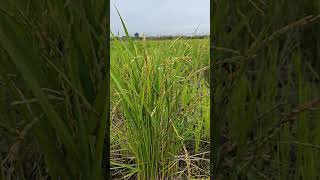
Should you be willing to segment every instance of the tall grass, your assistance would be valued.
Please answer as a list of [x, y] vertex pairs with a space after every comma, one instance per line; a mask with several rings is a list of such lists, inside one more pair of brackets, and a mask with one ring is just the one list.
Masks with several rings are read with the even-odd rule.
[[319, 121], [319, 70], [319, 55], [318, 51], [320, 42], [317, 33], [320, 29], [320, 5], [318, 1], [311, 0], [305, 1], [290, 1], [286, 0], [274, 1], [263, 1], [212, 1], [212, 30], [211, 87], [213, 127], [213, 170], [214, 178], [221, 179], [319, 179], [320, 177], [316, 170], [320, 168], [319, 159]]
[[51, 179], [104, 179], [103, 163], [108, 163], [108, 155], [103, 155], [104, 144], [108, 145], [109, 138], [105, 136], [108, 125], [109, 112], [108, 108], [109, 86], [108, 71], [109, 67], [108, 54], [108, 21], [109, 2], [104, 0], [86, 1], [67, 1], [63, 0], [47, 1], [36, 0], [32, 1], [22, 1], [18, 0], [12, 1], [2, 0], [0, 4], [0, 61], [1, 101], [0, 106], [1, 120], [0, 137], [5, 137], [7, 148], [1, 163], [1, 179], [47, 179], [49, 175]]
[[112, 102], [111, 163], [113, 167], [113, 176], [121, 178], [154, 179], [189, 178], [198, 176], [209, 177], [207, 145], [209, 140], [209, 103], [208, 88], [205, 83], [204, 73], [209, 63], [209, 40], [158, 40], [137, 41], [130, 38], [127, 33], [127, 41], [114, 38], [111, 44], [111, 86]]

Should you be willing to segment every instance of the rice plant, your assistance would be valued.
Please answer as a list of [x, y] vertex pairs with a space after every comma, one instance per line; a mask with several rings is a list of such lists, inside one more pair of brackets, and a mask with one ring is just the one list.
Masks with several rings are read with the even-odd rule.
[[114, 37], [111, 43], [111, 115], [112, 119], [111, 132], [111, 157], [112, 173], [114, 178], [133, 179], [149, 179], [153, 180], [166, 179], [204, 178], [209, 176], [209, 148], [209, 89], [206, 83], [205, 73], [209, 64], [209, 40], [187, 40], [183, 39], [167, 40], [150, 40], [142, 41], [131, 39], [123, 20], [123, 28], [127, 34], [126, 41]]
[[318, 171], [320, 167], [319, 160], [319, 109], [320, 105], [319, 76], [319, 46], [320, 42], [318, 34], [320, 30], [320, 6], [319, 1], [310, 0], [306, 1], [291, 1], [287, 0], [273, 1], [229, 1], [220, 0], [212, 2], [211, 10], [212, 38], [211, 74], [212, 122], [213, 152], [212, 172], [215, 178], [222, 179], [320, 179]]
[[0, 152], [1, 162], [0, 179], [104, 179], [105, 172], [104, 165], [108, 168], [109, 156], [103, 153], [108, 145], [109, 137], [105, 137], [108, 129], [109, 107], [108, 101], [109, 93], [109, 86], [108, 71], [109, 67], [108, 54], [108, 22], [109, 2], [104, 0], [84, 1], [51, 0], [47, 1], [39, 0], [26, 1], [22, 0], [1, 0], [0, 5], [0, 98], [0, 138], [5, 139], [0, 146], [5, 148]]

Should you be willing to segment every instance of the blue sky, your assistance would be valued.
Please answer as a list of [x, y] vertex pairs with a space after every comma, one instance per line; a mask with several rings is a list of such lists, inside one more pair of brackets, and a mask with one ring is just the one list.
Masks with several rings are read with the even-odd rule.
[[192, 35], [198, 27], [197, 34], [209, 34], [210, 28], [210, 0], [111, 0], [111, 31], [117, 34], [124, 35], [124, 32], [122, 28], [120, 19], [113, 5], [114, 3], [120, 12], [125, 22], [129, 32], [132, 36], [136, 31], [140, 34], [144, 33], [150, 36], [163, 35]]

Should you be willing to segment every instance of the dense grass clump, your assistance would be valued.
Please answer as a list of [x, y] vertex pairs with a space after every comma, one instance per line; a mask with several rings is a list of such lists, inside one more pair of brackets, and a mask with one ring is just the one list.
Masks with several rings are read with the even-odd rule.
[[108, 64], [108, 47], [109, 43], [107, 38], [109, 34], [108, 25], [109, 21], [108, 17], [109, 5], [108, 1], [100, 0], [87, 1], [83, 0], [76, 1], [58, 0], [0, 0], [0, 7], [0, 158], [0, 179], [51, 179], [55, 180], [104, 179], [104, 173], [103, 164], [108, 165], [108, 155], [104, 155], [104, 144], [108, 145], [109, 136], [105, 138], [108, 128], [107, 122], [109, 113], [108, 102], [109, 93]]
[[213, 119], [212, 140], [214, 150], [212, 166], [214, 175], [218, 179], [316, 179], [320, 178], [319, 170], [320, 166], [319, 152], [320, 136], [320, 90], [319, 76], [320, 68], [320, 56], [319, 52], [320, 46], [320, 5], [318, 0], [296, 1], [287, 0], [271, 1], [240, 1], [218, 0], [212, 2], [212, 26], [211, 79], [212, 115]]
[[181, 39], [171, 40], [158, 40], [136, 41], [131, 39], [124, 41], [115, 39], [111, 45], [111, 95], [112, 104], [111, 155], [111, 161], [114, 177], [145, 179], [179, 179], [189, 177], [209, 177], [208, 159], [209, 155], [208, 147], [209, 141], [209, 89], [205, 77], [209, 63], [209, 40], [185, 40]]

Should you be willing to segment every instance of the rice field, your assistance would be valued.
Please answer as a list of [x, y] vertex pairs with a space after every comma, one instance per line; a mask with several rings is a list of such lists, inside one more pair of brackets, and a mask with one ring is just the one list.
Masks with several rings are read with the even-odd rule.
[[211, 47], [208, 39], [137, 40], [128, 37], [122, 40], [114, 38], [109, 42], [108, 1], [100, 0], [85, 1], [45, 0], [0, 0], [0, 179], [72, 180], [82, 179], [107, 180], [110, 172], [113, 179], [163, 180], [170, 179], [209, 179], [210, 174], [214, 179], [319, 180], [320, 176], [320, 35], [320, 5], [318, 0], [245, 0], [241, 1], [227, 0], [211, 0]]
[[0, 179], [13, 179], [17, 180], [30, 179], [44, 180], [48, 179], [57, 180], [69, 180], [88, 179], [101, 180], [109, 177], [105, 169], [109, 169], [109, 156], [104, 156], [109, 146], [108, 142], [109, 96], [109, 38], [108, 19], [109, 3], [105, 1], [70, 1], [58, 0], [50, 1], [0, 0], [0, 7], [0, 159]]
[[211, 117], [213, 118], [211, 143], [213, 147], [211, 154], [213, 158], [211, 167], [213, 176], [219, 179], [268, 179], [313, 180], [320, 179], [320, 156], [319, 152], [320, 136], [320, 85], [319, 80], [320, 70], [319, 57], [320, 41], [319, 37], [320, 27], [320, 2], [315, 0], [299, 1], [284, 0], [276, 1], [244, 1], [218, 0], [212, 2], [211, 13], [211, 26], [212, 45], [211, 58], [212, 62], [211, 77], [211, 103], [212, 108]]
[[204, 178], [209, 177], [209, 130], [210, 126], [209, 117], [209, 75], [208, 71], [209, 63], [209, 38], [188, 40], [184, 39], [166, 40], [149, 40], [143, 41], [133, 40], [123, 41], [117, 39], [111, 42], [110, 52], [111, 62], [111, 156], [112, 175], [114, 178], [135, 179], [148, 179], [152, 180], [165, 179], [179, 179]]

